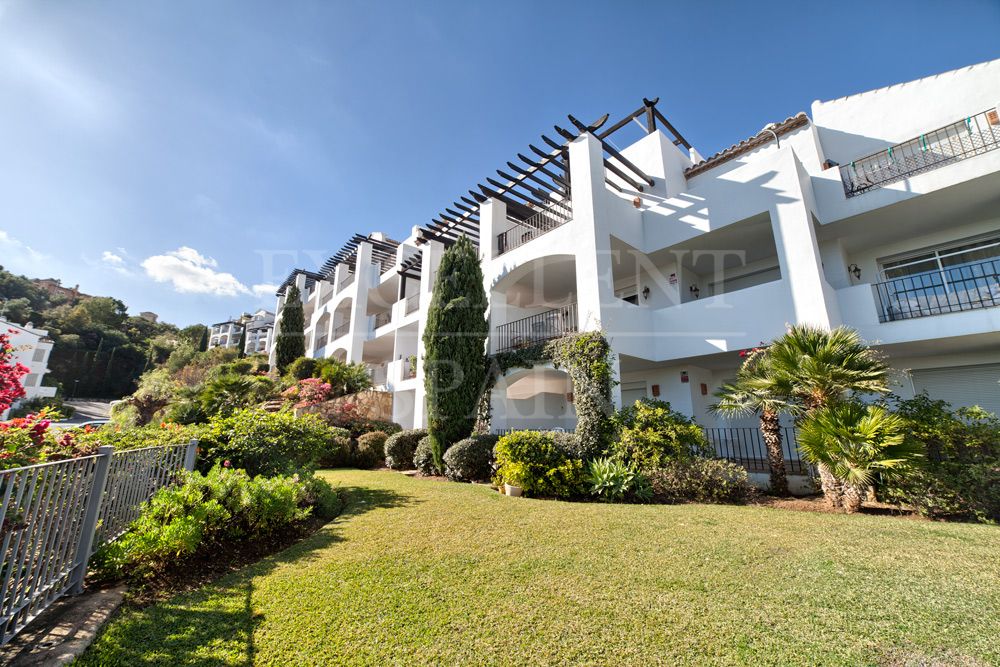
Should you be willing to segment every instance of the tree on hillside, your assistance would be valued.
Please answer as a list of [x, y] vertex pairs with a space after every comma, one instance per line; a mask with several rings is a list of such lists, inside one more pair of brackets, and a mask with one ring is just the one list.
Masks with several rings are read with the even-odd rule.
[[209, 334], [208, 327], [204, 327], [200, 340], [199, 339], [197, 350], [201, 352], [207, 351], [208, 347], [209, 338]]
[[291, 285], [288, 289], [277, 326], [279, 330], [275, 343], [276, 356], [275, 360], [278, 372], [283, 373], [288, 366], [298, 358], [305, 355], [304, 326], [304, 313], [299, 290], [296, 285]]
[[487, 301], [483, 285], [483, 276], [476, 247], [463, 235], [444, 253], [433, 289], [423, 340], [425, 346], [424, 375], [428, 409], [428, 429], [436, 466], [443, 470], [443, 454], [452, 444], [470, 435], [475, 423], [476, 412], [485, 378], [485, 344], [488, 334], [488, 324], [485, 316]]

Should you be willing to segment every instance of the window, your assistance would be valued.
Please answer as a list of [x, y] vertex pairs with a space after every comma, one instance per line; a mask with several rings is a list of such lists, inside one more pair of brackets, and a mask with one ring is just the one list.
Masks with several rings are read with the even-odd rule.
[[879, 318], [884, 322], [1000, 305], [1000, 237], [991, 236], [965, 240], [879, 261], [883, 281], [875, 286], [882, 312]]
[[36, 386], [38, 379], [38, 374], [29, 374], [26, 375], [23, 383], [23, 387], [32, 387]]
[[46, 354], [46, 350], [42, 348], [35, 348], [32, 359], [33, 362], [44, 362]]

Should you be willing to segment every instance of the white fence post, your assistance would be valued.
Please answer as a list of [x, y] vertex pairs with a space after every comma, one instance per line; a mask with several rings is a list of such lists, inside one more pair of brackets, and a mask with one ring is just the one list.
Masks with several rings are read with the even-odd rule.
[[193, 439], [188, 443], [184, 460], [184, 469], [187, 471], [193, 471], [195, 468], [196, 458], [198, 443], [198, 439]]
[[72, 577], [72, 586], [68, 592], [72, 595], [77, 595], [83, 592], [83, 583], [92, 549], [96, 531], [96, 526], [114, 448], [109, 446], [98, 447], [98, 455], [93, 480], [88, 498], [75, 560], [76, 565]]

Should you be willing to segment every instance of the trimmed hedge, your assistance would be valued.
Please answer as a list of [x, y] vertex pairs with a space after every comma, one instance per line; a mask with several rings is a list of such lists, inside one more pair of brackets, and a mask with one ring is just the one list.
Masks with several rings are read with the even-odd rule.
[[740, 504], [748, 502], [757, 492], [750, 482], [747, 471], [742, 467], [731, 462], [715, 459], [693, 458], [691, 459], [670, 461], [662, 468], [644, 471], [652, 488], [652, 494], [655, 501], [665, 503], [698, 502], [709, 503]]
[[564, 451], [555, 445], [552, 432], [517, 431], [500, 438], [495, 448], [496, 466], [496, 481], [520, 487], [530, 495], [567, 498], [582, 495], [585, 489], [587, 476], [582, 460], [568, 456]]
[[391, 468], [399, 470], [408, 469], [412, 463], [417, 444], [427, 435], [426, 429], [410, 429], [401, 431], [390, 436], [385, 441], [384, 450], [386, 465]]
[[461, 440], [453, 445], [444, 454], [445, 476], [452, 481], [468, 482], [475, 481], [489, 481], [493, 474], [494, 448], [500, 437], [493, 435], [479, 435]]
[[380, 431], [373, 431], [364, 434], [357, 438], [355, 454], [355, 464], [360, 468], [371, 468], [383, 465], [385, 460], [385, 443], [390, 434]]
[[420, 440], [416, 448], [413, 459], [414, 467], [422, 474], [428, 476], [433, 476], [439, 474], [434, 459], [434, 454], [432, 442], [432, 436], [428, 435]]

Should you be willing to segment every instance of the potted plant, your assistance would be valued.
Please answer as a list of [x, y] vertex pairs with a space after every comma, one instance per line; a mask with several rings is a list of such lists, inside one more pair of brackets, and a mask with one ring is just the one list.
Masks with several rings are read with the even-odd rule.
[[408, 371], [408, 377], [411, 378], [416, 377], [417, 371], [417, 355], [412, 354], [407, 357], [409, 366]]
[[509, 464], [504, 471], [503, 482], [503, 491], [505, 495], [513, 497], [521, 497], [523, 494], [523, 484], [524, 478], [522, 464]]

